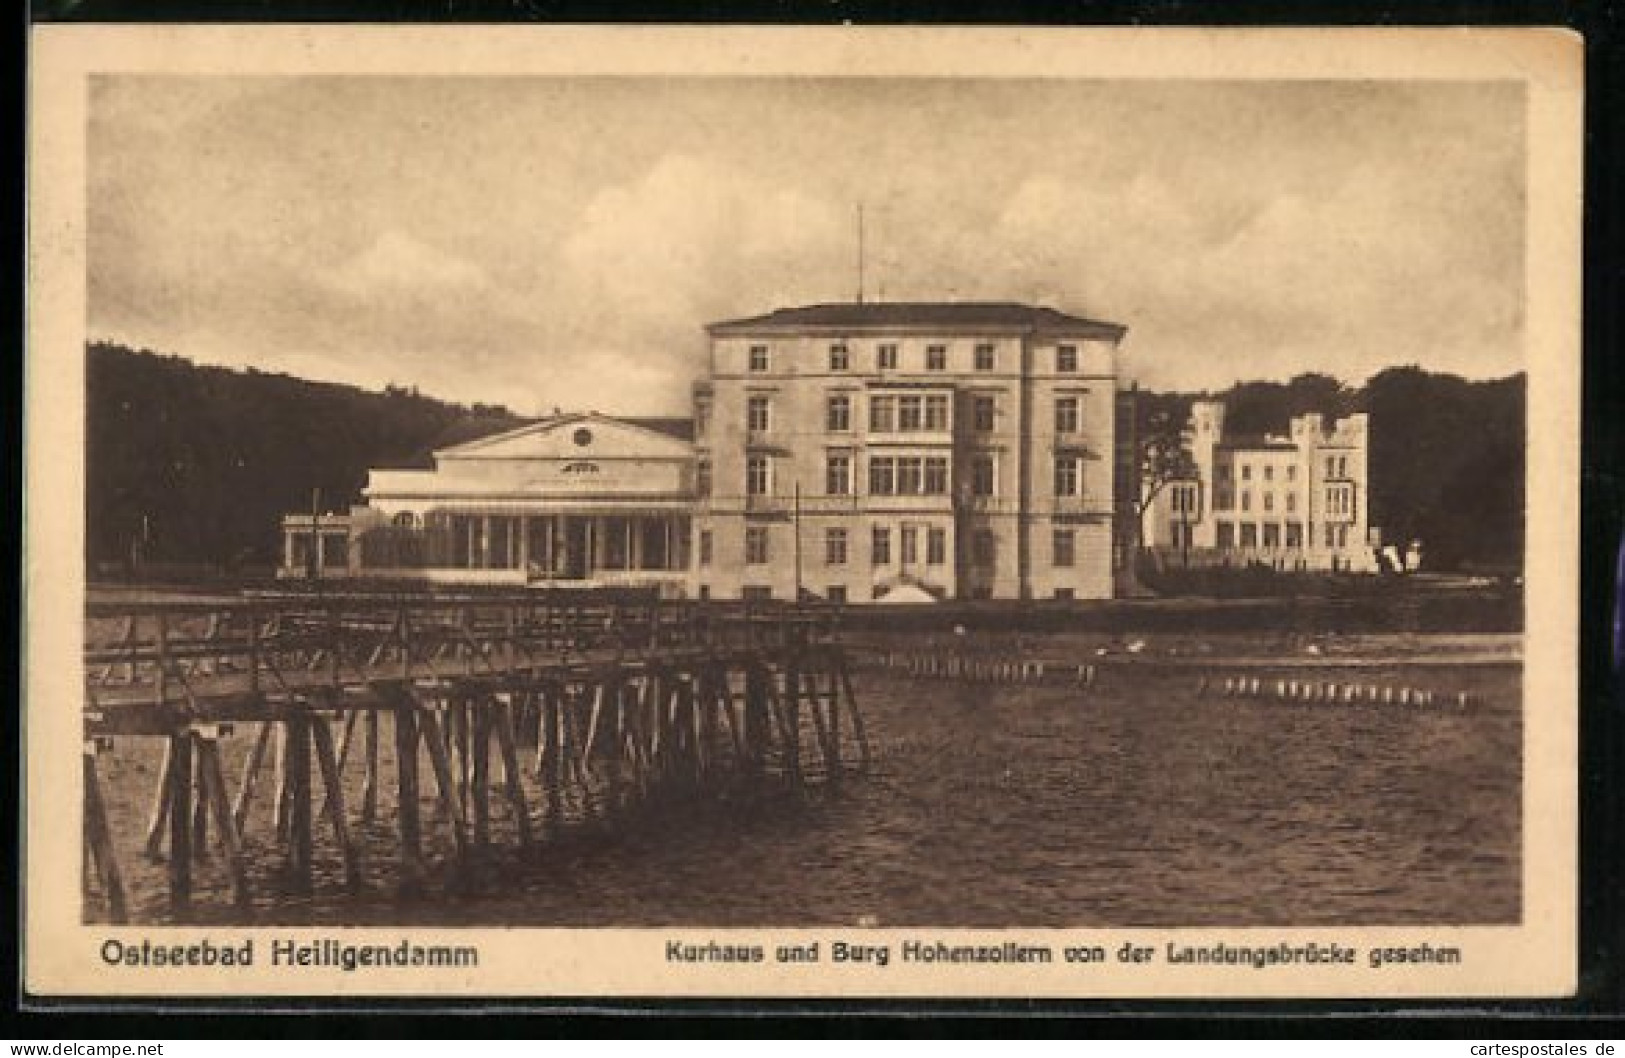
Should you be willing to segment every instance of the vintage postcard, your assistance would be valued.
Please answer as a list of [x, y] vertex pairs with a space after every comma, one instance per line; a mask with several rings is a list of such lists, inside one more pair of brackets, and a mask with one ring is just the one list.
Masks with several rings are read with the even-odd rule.
[[33, 997], [1556, 997], [1576, 988], [1576, 675], [1582, 41], [1563, 30], [1184, 30], [42, 26], [33, 30], [27, 383], [25, 984]]

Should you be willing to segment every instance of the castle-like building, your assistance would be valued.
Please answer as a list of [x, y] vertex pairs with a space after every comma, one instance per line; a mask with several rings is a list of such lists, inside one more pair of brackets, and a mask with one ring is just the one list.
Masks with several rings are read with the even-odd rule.
[[1292, 417], [1286, 435], [1237, 436], [1226, 433], [1224, 404], [1213, 401], [1194, 402], [1186, 437], [1195, 475], [1163, 484], [1145, 510], [1141, 542], [1165, 561], [1195, 564], [1263, 564], [1283, 570], [1375, 571], [1379, 533], [1370, 525], [1368, 463], [1369, 417], [1362, 412], [1328, 423], [1320, 413]]
[[[363, 504], [346, 513], [284, 517], [284, 576], [364, 576], [464, 584], [652, 588], [664, 595], [719, 599], [812, 597], [847, 602], [965, 599], [1094, 599], [1110, 597], [1125, 554], [1121, 518], [1139, 490], [1132, 434], [1121, 428], [1118, 356], [1124, 326], [1018, 303], [859, 303], [809, 305], [709, 325], [708, 372], [694, 387], [692, 423], [642, 422], [593, 414], [561, 415], [435, 451], [430, 468], [371, 471]], [[1267, 562], [1282, 568], [1372, 568], [1364, 414], [1327, 426], [1318, 415], [1298, 417], [1286, 437], [1226, 437], [1222, 404], [1196, 404], [1188, 437], [1197, 473], [1165, 486], [1145, 510], [1141, 541], [1156, 555], [1187, 561]]]

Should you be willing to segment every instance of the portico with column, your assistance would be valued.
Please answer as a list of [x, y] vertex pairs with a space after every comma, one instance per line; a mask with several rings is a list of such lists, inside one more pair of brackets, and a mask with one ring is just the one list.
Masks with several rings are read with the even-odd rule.
[[476, 584], [654, 587], [669, 595], [681, 595], [688, 569], [694, 465], [692, 443], [682, 435], [592, 413], [556, 417], [433, 453], [433, 469], [371, 470], [363, 504], [350, 510], [351, 575]]

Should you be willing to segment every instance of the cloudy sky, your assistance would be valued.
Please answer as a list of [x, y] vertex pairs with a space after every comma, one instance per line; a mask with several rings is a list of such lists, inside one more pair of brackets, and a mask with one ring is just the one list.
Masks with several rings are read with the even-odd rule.
[[88, 188], [90, 335], [209, 362], [375, 386], [394, 381], [445, 398], [499, 402], [528, 414], [556, 406], [626, 413], [682, 413], [704, 360], [704, 322], [855, 294], [855, 203], [866, 204], [869, 296], [886, 300], [1022, 299], [1128, 325], [1125, 370], [1150, 387], [1209, 387], [1318, 369], [1356, 382], [1396, 362], [1487, 378], [1522, 368], [1523, 96], [1517, 85], [628, 78], [274, 78], [118, 76], [92, 82]]

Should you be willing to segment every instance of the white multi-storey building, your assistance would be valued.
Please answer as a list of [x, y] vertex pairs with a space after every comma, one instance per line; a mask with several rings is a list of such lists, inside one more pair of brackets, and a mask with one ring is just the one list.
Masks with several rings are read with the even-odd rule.
[[1141, 542], [1167, 560], [1203, 565], [1260, 563], [1286, 570], [1329, 569], [1375, 571], [1380, 535], [1369, 522], [1368, 453], [1369, 427], [1367, 414], [1359, 413], [1328, 423], [1320, 413], [1292, 417], [1287, 434], [1247, 438], [1226, 436], [1224, 404], [1212, 401], [1194, 402], [1187, 437], [1196, 476], [1164, 484], [1145, 511]]
[[818, 596], [853, 601], [892, 598], [1098, 598], [1111, 596], [1115, 404], [1118, 350], [1125, 327], [1015, 303], [841, 303], [781, 309], [765, 315], [711, 324], [709, 374], [695, 389], [696, 500], [690, 583], [701, 598]]

